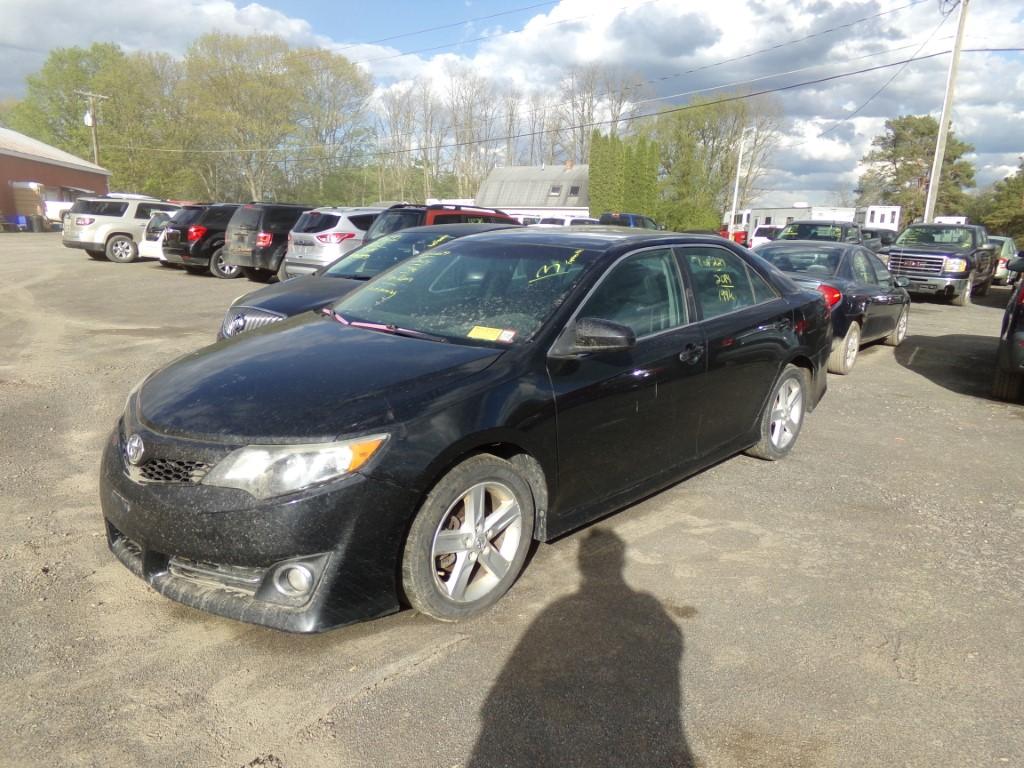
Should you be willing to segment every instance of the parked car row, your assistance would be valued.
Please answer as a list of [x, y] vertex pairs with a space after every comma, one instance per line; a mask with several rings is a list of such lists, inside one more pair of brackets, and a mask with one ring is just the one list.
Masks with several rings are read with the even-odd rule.
[[133, 390], [103, 452], [100, 491], [109, 548], [131, 571], [171, 599], [221, 615], [290, 631], [314, 632], [411, 607], [450, 622], [476, 615], [500, 599], [523, 569], [531, 543], [552, 539], [741, 451], [772, 461], [790, 453], [809, 414], [826, 392], [833, 312], [821, 288], [794, 280], [756, 254], [718, 237], [604, 226], [522, 227], [506, 221], [391, 228], [312, 275], [294, 278], [243, 297], [227, 312], [218, 341], [152, 373]]

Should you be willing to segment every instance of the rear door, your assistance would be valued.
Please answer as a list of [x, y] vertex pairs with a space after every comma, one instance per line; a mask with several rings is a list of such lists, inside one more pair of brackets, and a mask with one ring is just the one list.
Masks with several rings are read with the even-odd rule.
[[880, 338], [891, 332], [895, 326], [898, 309], [892, 304], [895, 295], [891, 293], [893, 286], [883, 287], [878, 280], [873, 264], [876, 260], [868, 249], [861, 247], [851, 248], [844, 263], [841, 268], [850, 282], [848, 290], [856, 306], [863, 308], [863, 320], [861, 336], [865, 341]]
[[242, 205], [233, 215], [230, 221], [226, 232], [225, 241], [228, 257], [241, 257], [251, 261], [252, 251], [256, 243], [256, 238], [260, 226], [262, 210], [258, 207], [253, 205]]
[[793, 312], [789, 304], [768, 281], [736, 254], [721, 245], [683, 245], [676, 249], [682, 267], [689, 276], [706, 343], [707, 373], [700, 421], [699, 452], [703, 456], [743, 443], [756, 427], [764, 404], [785, 360], [793, 328]]

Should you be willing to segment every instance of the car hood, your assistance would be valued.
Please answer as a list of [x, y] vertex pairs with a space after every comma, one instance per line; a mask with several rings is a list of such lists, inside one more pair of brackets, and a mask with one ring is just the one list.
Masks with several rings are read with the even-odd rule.
[[326, 316], [308, 315], [235, 337], [190, 354], [149, 376], [138, 393], [139, 416], [148, 427], [165, 434], [231, 443], [316, 441], [385, 427], [396, 420], [394, 404], [401, 402], [406, 413], [412, 398], [422, 401], [414, 404], [420, 413], [430, 406], [430, 398], [446, 395], [469, 375], [485, 369], [503, 352], [491, 348], [441, 343], [345, 326]]
[[233, 307], [247, 307], [263, 309], [289, 317], [309, 310], [318, 309], [338, 300], [367, 281], [311, 275], [293, 278], [258, 290], [239, 299]]

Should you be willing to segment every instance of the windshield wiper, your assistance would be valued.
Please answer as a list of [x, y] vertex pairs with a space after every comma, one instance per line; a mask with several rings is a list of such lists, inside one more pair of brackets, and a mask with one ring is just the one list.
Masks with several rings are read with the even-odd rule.
[[367, 281], [376, 275], [368, 275], [346, 274], [338, 274], [326, 273], [331, 277], [342, 279], [347, 279], [363, 281]]
[[418, 330], [403, 328], [393, 324], [375, 323], [357, 320], [350, 320], [330, 307], [323, 307], [320, 312], [344, 325], [396, 335], [433, 341], [441, 343], [448, 343], [448, 338]]

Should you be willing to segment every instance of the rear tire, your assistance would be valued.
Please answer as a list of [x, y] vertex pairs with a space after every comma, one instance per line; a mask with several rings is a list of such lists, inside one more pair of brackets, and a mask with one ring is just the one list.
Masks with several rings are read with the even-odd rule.
[[859, 351], [860, 341], [860, 324], [854, 320], [850, 325], [846, 334], [840, 343], [835, 345], [829, 357], [827, 366], [829, 372], [840, 375], [846, 375], [851, 371], [854, 365]]
[[760, 419], [760, 441], [746, 451], [748, 455], [765, 460], [773, 461], [783, 458], [793, 449], [801, 428], [806, 411], [808, 384], [808, 375], [807, 371], [794, 365], [788, 365], [783, 371], [773, 389]]
[[1017, 373], [1009, 372], [997, 367], [994, 380], [992, 392], [993, 396], [998, 399], [1010, 402], [1019, 402], [1022, 389], [1022, 382], [1024, 382], [1024, 375]]
[[254, 282], [265, 283], [269, 282], [275, 275], [274, 271], [247, 267], [241, 267], [241, 273], [243, 274], [250, 280]]
[[129, 237], [124, 235], [115, 235], [107, 240], [105, 252], [107, 259], [117, 263], [130, 263], [135, 262], [138, 258], [138, 251], [136, 243]]
[[234, 279], [242, 276], [241, 268], [236, 265], [224, 263], [225, 249], [222, 247], [215, 250], [210, 259], [210, 272], [216, 277], [222, 279]]
[[89, 249], [85, 251], [91, 259], [100, 260], [107, 260], [105, 252], [101, 250], [95, 250]]
[[490, 607], [506, 593], [523, 568], [532, 540], [534, 517], [533, 495], [529, 484], [514, 464], [489, 454], [481, 454], [470, 458], [455, 467], [436, 484], [417, 513], [409, 532], [402, 557], [402, 582], [405, 595], [415, 610], [442, 621], [456, 621], [473, 617]]
[[971, 305], [971, 297], [973, 290], [973, 273], [971, 273], [968, 278], [968, 287], [958, 295], [954, 297], [951, 302], [954, 306], [964, 307]]
[[885, 344], [892, 347], [898, 347], [903, 341], [907, 334], [909, 319], [909, 305], [906, 305], [900, 313], [895, 329], [884, 340]]

